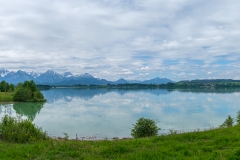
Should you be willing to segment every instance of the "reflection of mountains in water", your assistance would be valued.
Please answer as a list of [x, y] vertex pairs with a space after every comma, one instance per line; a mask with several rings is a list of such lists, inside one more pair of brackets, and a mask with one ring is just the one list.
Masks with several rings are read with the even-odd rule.
[[123, 95], [130, 92], [130, 93], [133, 92], [144, 92], [152, 94], [157, 96], [162, 95], [170, 94], [169, 93], [169, 91], [164, 89], [117, 89], [113, 90], [110, 90], [116, 92], [121, 95]]
[[53, 103], [58, 100], [62, 99], [67, 102], [70, 102], [74, 97], [79, 98], [86, 100], [88, 100], [97, 95], [99, 95], [107, 93], [109, 91], [106, 89], [81, 89], [63, 88], [56, 88], [58, 89], [55, 89], [45, 90], [41, 92], [43, 93], [45, 98], [47, 99], [47, 103]]
[[58, 100], [62, 99], [66, 102], [70, 102], [74, 97], [79, 98], [86, 100], [88, 100], [94, 97], [95, 96], [101, 95], [112, 92], [115, 92], [121, 95], [123, 95], [130, 92], [145, 92], [153, 94], [158, 96], [161, 95], [168, 94], [169, 92], [168, 90], [158, 89], [82, 89], [64, 88], [58, 88], [56, 89], [42, 90], [42, 92], [47, 100], [47, 103], [53, 103]]

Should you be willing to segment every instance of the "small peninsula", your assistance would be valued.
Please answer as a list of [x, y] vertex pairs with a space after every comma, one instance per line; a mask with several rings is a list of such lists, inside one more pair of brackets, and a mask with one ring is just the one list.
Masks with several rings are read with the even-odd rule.
[[7, 83], [6, 81], [2, 81], [0, 84], [0, 102], [45, 102], [46, 100], [43, 95], [37, 87], [34, 81], [33, 80], [29, 81], [25, 81], [24, 83], [18, 83], [17, 87], [12, 84]]

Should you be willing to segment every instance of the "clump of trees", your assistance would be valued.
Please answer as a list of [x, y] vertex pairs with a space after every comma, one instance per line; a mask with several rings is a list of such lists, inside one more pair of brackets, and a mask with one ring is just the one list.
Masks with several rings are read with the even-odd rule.
[[13, 96], [13, 100], [15, 101], [22, 102], [45, 102], [46, 100], [43, 95], [40, 91], [36, 86], [35, 82], [32, 80], [30, 81], [25, 81], [24, 83], [20, 83], [17, 85], [15, 90], [16, 90]]
[[14, 90], [14, 85], [12, 84], [7, 83], [6, 81], [2, 81], [0, 84], [0, 92], [13, 92]]

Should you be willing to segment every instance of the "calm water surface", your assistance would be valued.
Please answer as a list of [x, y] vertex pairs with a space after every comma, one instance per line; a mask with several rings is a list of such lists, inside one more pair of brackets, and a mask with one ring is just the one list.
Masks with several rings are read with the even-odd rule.
[[38, 103], [26, 103], [4, 104], [0, 104], [0, 118], [7, 114], [13, 116], [22, 115], [23, 118], [30, 118], [38, 126], [47, 131], [50, 136], [59, 136], [64, 137], [63, 133], [67, 133], [71, 138], [75, 138], [77, 133], [78, 138], [85, 137], [84, 139], [97, 139], [118, 137], [120, 138], [127, 137], [131, 137], [131, 129], [136, 120], [141, 117], [150, 118], [158, 121], [157, 125], [161, 128], [160, 134], [169, 133], [169, 129], [179, 130], [184, 132], [191, 131], [195, 129], [207, 129], [211, 127], [217, 127], [230, 115], [236, 118], [236, 113], [240, 108], [240, 90], [175, 90], [162, 90], [158, 89], [154, 90], [117, 90], [97, 89], [93, 90], [65, 89], [51, 89], [42, 91], [47, 100], [46, 104]]

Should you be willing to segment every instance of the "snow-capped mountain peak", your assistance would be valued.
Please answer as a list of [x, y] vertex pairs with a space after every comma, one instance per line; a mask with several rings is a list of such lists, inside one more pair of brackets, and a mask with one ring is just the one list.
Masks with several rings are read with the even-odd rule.
[[9, 71], [8, 70], [4, 68], [0, 68], [0, 77], [4, 77], [5, 76], [9, 73], [11, 72]]
[[36, 78], [36, 81], [40, 82], [53, 83], [59, 83], [64, 78], [63, 75], [60, 74], [52, 70], [49, 70], [47, 71]]
[[75, 76], [69, 71], [64, 73], [63, 72], [62, 76], [67, 78]]
[[49, 70], [44, 73], [45, 74], [54, 75], [58, 74], [58, 73], [52, 70]]
[[33, 72], [27, 72], [29, 75], [35, 78], [36, 78], [42, 74], [38, 73], [31, 71]]

